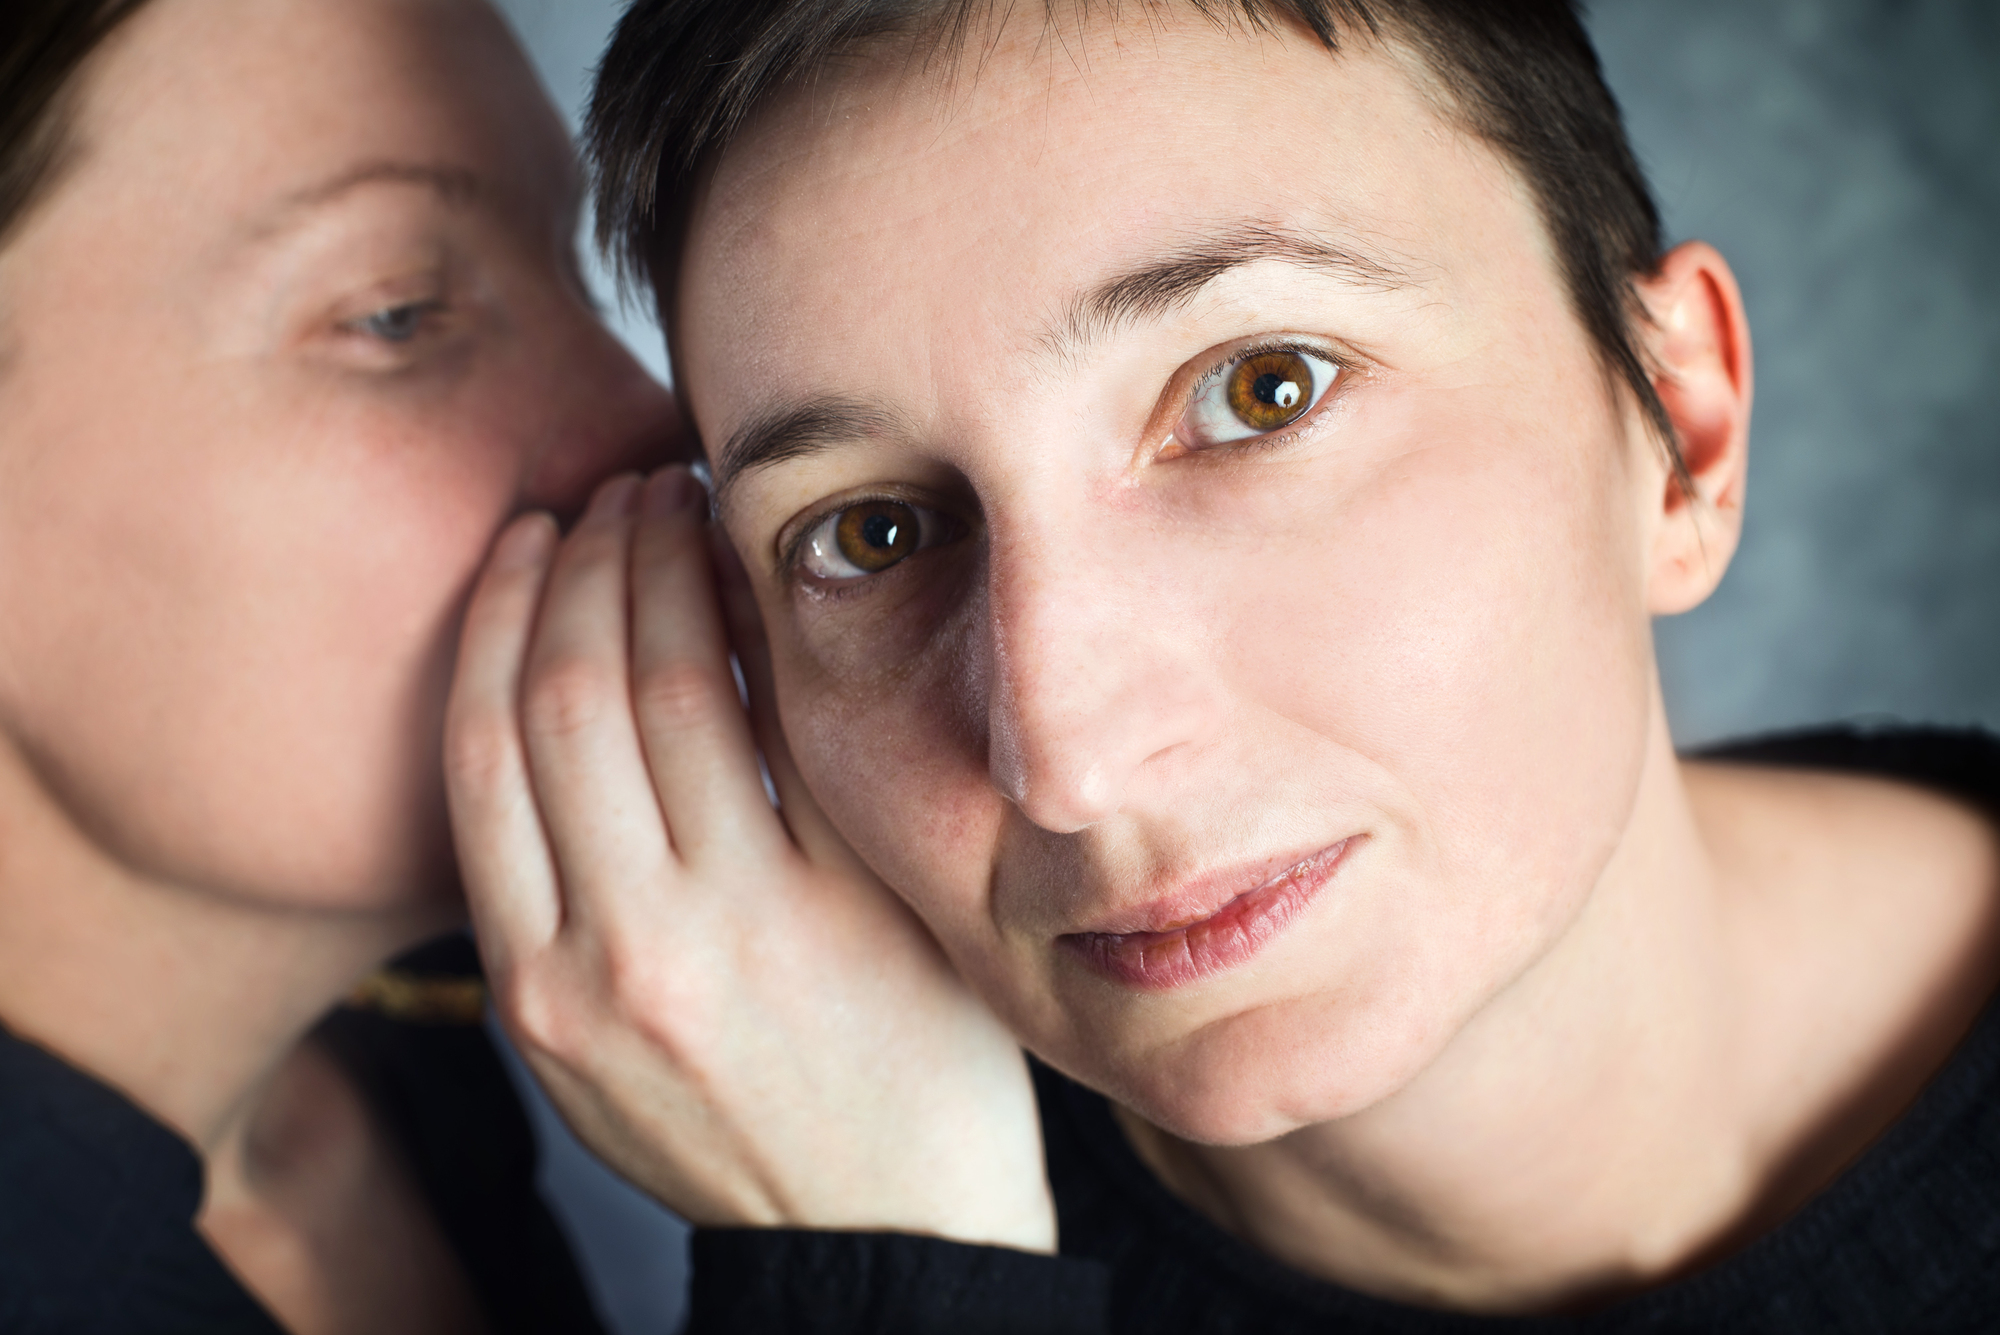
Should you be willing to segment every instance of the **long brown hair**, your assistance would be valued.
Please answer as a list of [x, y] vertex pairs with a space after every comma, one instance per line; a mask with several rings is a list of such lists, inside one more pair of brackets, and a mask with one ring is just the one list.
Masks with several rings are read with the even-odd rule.
[[68, 143], [68, 112], [74, 80], [90, 55], [117, 25], [140, 7], [145, 0], [5, 0], [0, 5], [0, 244], [4, 240], [60, 170]]

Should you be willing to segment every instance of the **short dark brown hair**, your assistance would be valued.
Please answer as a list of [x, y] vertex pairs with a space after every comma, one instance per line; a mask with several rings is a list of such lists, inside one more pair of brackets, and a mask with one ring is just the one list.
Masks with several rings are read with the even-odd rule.
[[[1468, 130], [1504, 153], [1526, 180], [1552, 239], [1571, 302], [1607, 370], [1628, 387], [1664, 446], [1681, 487], [1692, 495], [1692, 484], [1635, 333], [1646, 317], [1633, 282], [1656, 271], [1662, 248], [1659, 215], [1573, 0], [1184, 0], [1221, 25], [1234, 19], [1268, 31], [1288, 22], [1307, 29], [1330, 51], [1338, 51], [1342, 32], [1399, 39], [1419, 52]], [[636, 0], [619, 23], [602, 62], [588, 119], [587, 148], [596, 176], [599, 239], [629, 276], [671, 286], [686, 214], [697, 174], [775, 89], [818, 74], [835, 54], [872, 39], [909, 34], [927, 54], [952, 58], [995, 9], [993, 0]], [[1057, 0], [1043, 0], [1052, 20]]]
[[74, 80], [91, 53], [117, 25], [142, 5], [145, 0], [5, 0], [0, 6], [0, 243], [4, 241], [59, 169], [67, 142], [67, 106]]

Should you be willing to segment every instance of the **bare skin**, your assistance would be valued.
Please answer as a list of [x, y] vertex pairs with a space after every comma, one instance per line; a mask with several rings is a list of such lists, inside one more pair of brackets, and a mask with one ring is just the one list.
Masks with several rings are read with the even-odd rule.
[[577, 171], [564, 130], [497, 16], [472, 0], [153, 0], [108, 40], [78, 84], [75, 153], [46, 196], [0, 247], [0, 1019], [117, 1088], [197, 1147], [210, 1173], [202, 1226], [225, 1259], [295, 1332], [477, 1329], [469, 1290], [402, 1163], [328, 1058], [298, 1044], [313, 1022], [381, 960], [461, 920], [437, 759], [451, 650], [466, 589], [501, 524], [522, 508], [573, 513], [604, 474], [663, 457], [673, 405], [593, 317], [574, 272]]
[[404, 1331], [416, 1334], [483, 1331], [487, 1327], [469, 1283], [405, 1165], [337, 1063], [309, 1042], [293, 1050], [261, 1092], [254, 1113], [230, 1143], [211, 1154], [201, 1227], [213, 1244], [294, 1332]]
[[[1294, 1266], [1389, 1298], [1480, 1312], [1565, 1311], [1666, 1281], [1768, 1229], [1869, 1143], [1939, 1065], [1995, 985], [2000, 862], [1991, 826], [1947, 799], [1890, 784], [1683, 764], [1673, 753], [1651, 652], [1650, 619], [1695, 607], [1723, 575], [1741, 523], [1753, 374], [1740, 293], [1720, 254], [1688, 242], [1639, 282], [1645, 348], [1696, 487], [1683, 495], [1630, 396], [1614, 392], [1570, 305], [1533, 203], [1503, 159], [1446, 116], [1409, 53], [1352, 39], [1336, 59], [1301, 35], [1223, 32], [1171, 6], [1127, 23], [1098, 13], [1056, 39], [1018, 15], [948, 96], [893, 47], [766, 106], [716, 165], [690, 221], [672, 312], [679, 381], [718, 474], [721, 519], [741, 567], [737, 638], [788, 826], [761, 826], [698, 526], [675, 475], [612, 492], [559, 549], [533, 520], [510, 533], [476, 597], [454, 700], [448, 778], [474, 906], [512, 1024], [577, 1120], [635, 1177], [700, 1221], [897, 1228], [1046, 1249], [1054, 1220], [1020, 1127], [1024, 1092], [984, 1038], [963, 1047], [963, 1001], [921, 947], [899, 956], [881, 878], [1019, 1043], [1114, 1100], [1139, 1151], [1190, 1202]], [[1184, 934], [1290, 868], [1335, 866], [1245, 954]], [[1275, 349], [1300, 412], [1278, 427], [1219, 434], [1211, 386]], [[981, 1165], [934, 1173], [941, 1145], [982, 1146]], [[882, 546], [854, 546], [842, 525], [874, 513]], [[729, 868], [799, 869], [809, 893]], [[833, 831], [868, 867], [844, 872]]]

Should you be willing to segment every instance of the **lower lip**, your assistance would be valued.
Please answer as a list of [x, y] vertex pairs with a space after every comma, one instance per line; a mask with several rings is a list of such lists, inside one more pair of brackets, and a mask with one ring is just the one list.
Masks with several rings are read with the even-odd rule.
[[1332, 878], [1354, 840], [1350, 838], [1319, 852], [1259, 886], [1240, 895], [1202, 920], [1169, 930], [1118, 934], [1095, 932], [1060, 936], [1060, 944], [1101, 975], [1130, 987], [1158, 991], [1170, 990], [1226, 970], [1247, 960], [1288, 927]]

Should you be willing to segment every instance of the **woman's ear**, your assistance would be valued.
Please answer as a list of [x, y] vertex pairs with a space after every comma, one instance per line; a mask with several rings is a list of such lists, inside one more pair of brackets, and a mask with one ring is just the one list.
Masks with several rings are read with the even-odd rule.
[[1719, 583], [1740, 538], [1752, 393], [1751, 343], [1740, 292], [1726, 260], [1708, 244], [1692, 240], [1675, 247], [1664, 258], [1657, 273], [1637, 285], [1651, 320], [1644, 336], [1657, 392], [1672, 425], [1695, 492], [1689, 497], [1680, 480], [1668, 474], [1657, 498], [1648, 587], [1648, 609], [1656, 616], [1686, 611], [1703, 601]]

